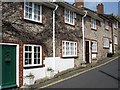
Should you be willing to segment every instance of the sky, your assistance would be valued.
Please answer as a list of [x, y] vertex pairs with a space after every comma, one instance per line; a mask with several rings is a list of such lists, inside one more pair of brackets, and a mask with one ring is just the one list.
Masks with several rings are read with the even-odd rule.
[[[120, 14], [120, 0], [91, 0], [91, 3], [90, 0], [84, 0], [85, 2], [84, 1], [84, 6], [92, 10], [96, 11], [96, 8], [97, 4], [102, 3], [104, 4], [104, 13], [107, 14], [112, 14], [112, 13], [116, 15], [118, 15], [118, 10], [119, 12], [119, 16]], [[74, 0], [64, 0], [67, 2], [74, 3]], [[117, 6], [119, 5], [119, 7]], [[117, 9], [119, 8], [119, 10]], [[119, 4], [118, 3], [119, 1]]]

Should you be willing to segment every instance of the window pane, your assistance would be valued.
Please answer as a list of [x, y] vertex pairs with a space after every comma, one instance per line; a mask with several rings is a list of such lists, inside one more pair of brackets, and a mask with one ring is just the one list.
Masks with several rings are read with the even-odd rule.
[[40, 53], [38, 53], [38, 58], [40, 58]]
[[32, 7], [32, 2], [29, 2], [29, 6]]
[[38, 59], [38, 64], [40, 64], [40, 59]]
[[29, 8], [29, 13], [32, 14], [32, 8]]
[[29, 54], [27, 53], [25, 53], [25, 59], [29, 58]]
[[29, 59], [29, 64], [32, 64], [32, 59]]
[[25, 65], [29, 64], [28, 63], [28, 59], [25, 59]]
[[25, 7], [25, 11], [28, 12], [28, 7]]
[[37, 59], [34, 59], [34, 64], [37, 64]]
[[25, 51], [28, 51], [28, 46], [25, 46]]
[[29, 46], [29, 51], [32, 51], [32, 46]]

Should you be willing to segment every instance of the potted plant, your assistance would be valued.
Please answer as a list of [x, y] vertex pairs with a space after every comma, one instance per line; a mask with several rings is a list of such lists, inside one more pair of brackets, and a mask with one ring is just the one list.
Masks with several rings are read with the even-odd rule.
[[50, 67], [48, 67], [47, 70], [47, 77], [50, 78], [54, 76], [54, 72], [53, 74], [54, 70]]
[[25, 76], [26, 82], [27, 85], [31, 85], [34, 84], [34, 75], [31, 73], [29, 73], [29, 74]]

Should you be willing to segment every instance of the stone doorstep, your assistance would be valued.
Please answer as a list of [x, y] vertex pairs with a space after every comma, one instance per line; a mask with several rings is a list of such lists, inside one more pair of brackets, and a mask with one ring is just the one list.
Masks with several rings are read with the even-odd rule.
[[[101, 64], [111, 59], [115, 58], [115, 57], [112, 57], [112, 58], [105, 58], [105, 60], [99, 60], [99, 62], [92, 62], [91, 64], [82, 63], [79, 67], [70, 68], [70, 69], [61, 72], [57, 74], [54, 77], [51, 78], [50, 79], [46, 77], [42, 79], [40, 79], [35, 81], [35, 84], [34, 85], [29, 86], [30, 88], [34, 88], [34, 85], [36, 85], [37, 86], [38, 85], [39, 87], [41, 86], [44, 85], [45, 82], [45, 85], [54, 81], [56, 81], [59, 80], [60, 78], [66, 78], [64, 76], [70, 73], [75, 73], [76, 71], [82, 71], [95, 66], [97, 66], [97, 65]], [[101, 62], [101, 63], [100, 62]], [[27, 87], [28, 87], [28, 86]]]

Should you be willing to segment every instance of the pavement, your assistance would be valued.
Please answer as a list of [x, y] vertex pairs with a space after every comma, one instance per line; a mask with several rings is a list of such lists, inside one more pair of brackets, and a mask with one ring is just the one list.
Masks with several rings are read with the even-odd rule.
[[32, 89], [37, 90], [41, 88], [45, 88], [43, 87], [51, 84], [51, 83], [55, 82], [59, 83], [57, 82], [62, 82], [60, 81], [67, 79], [65, 78], [69, 79], [69, 77], [72, 78], [71, 76], [75, 77], [73, 76], [77, 75], [77, 73], [83, 72], [98, 66], [110, 61], [115, 59], [119, 57], [118, 56], [116, 57], [108, 57], [104, 59], [100, 60], [99, 60], [96, 62], [94, 62], [90, 64], [84, 64], [78, 67], [72, 68], [65, 71], [61, 72], [57, 74], [53, 77], [51, 78], [47, 78], [41, 79], [36, 81], [34, 85], [26, 86], [21, 87], [24, 88], [29, 88], [29, 90], [34, 90]]

